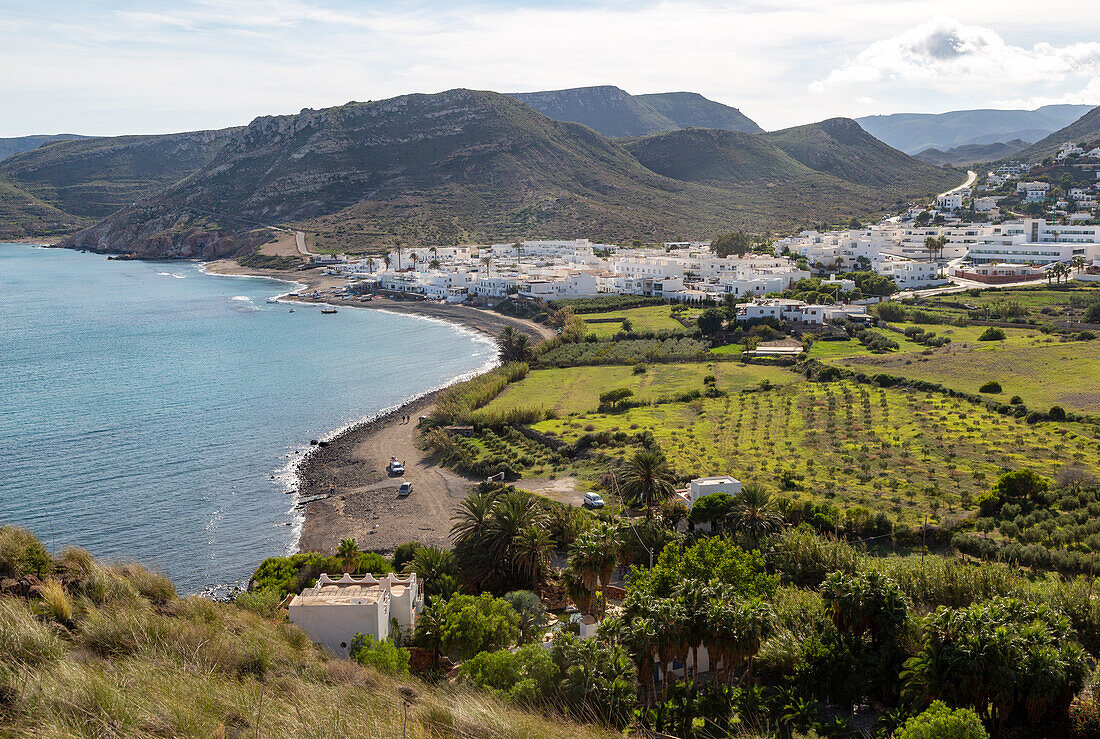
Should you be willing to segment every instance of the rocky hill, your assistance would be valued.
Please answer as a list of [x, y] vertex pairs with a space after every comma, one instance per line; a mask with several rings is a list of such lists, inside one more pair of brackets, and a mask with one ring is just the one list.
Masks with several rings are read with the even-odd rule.
[[0, 180], [0, 241], [37, 238], [48, 239], [66, 235], [87, 224], [85, 220], [64, 212], [41, 200], [14, 184]]
[[761, 132], [760, 127], [737, 109], [710, 100], [696, 93], [678, 92], [632, 95], [615, 86], [596, 86], [552, 91], [510, 94], [546, 116], [560, 121], [580, 123], [588, 126], [608, 137], [633, 137], [691, 127], [713, 128], [752, 132]]
[[73, 134], [58, 134], [54, 135], [35, 135], [16, 137], [0, 138], [0, 161], [19, 153], [35, 149], [45, 143], [56, 141], [74, 139], [83, 137]]
[[0, 180], [6, 180], [44, 202], [77, 218], [100, 218], [174, 184], [210, 162], [237, 129], [160, 135], [82, 138], [52, 142], [12, 156], [0, 163]]
[[1100, 106], [1092, 109], [1070, 124], [1046, 137], [1019, 153], [1016, 157], [1025, 161], [1036, 163], [1041, 162], [1044, 158], [1056, 155], [1060, 145], [1064, 142], [1075, 142], [1080, 145], [1091, 144], [1100, 140]]
[[[673, 176], [644, 166], [633, 154], [640, 146], [612, 141], [584, 126], [552, 120], [507, 95], [467, 90], [454, 90], [434, 95], [412, 95], [291, 115], [259, 118], [227, 139], [217, 158], [186, 179], [152, 197], [122, 209], [67, 242], [68, 246], [154, 255], [210, 257], [231, 253], [261, 238], [255, 226], [291, 222], [311, 234], [320, 248], [361, 250], [400, 239], [410, 244], [439, 244], [525, 237], [585, 236], [612, 240], [632, 239], [703, 238], [735, 228], [756, 231], [796, 226], [809, 220], [835, 220], [872, 213], [894, 204], [896, 191], [916, 195], [957, 178], [951, 173], [929, 167], [877, 143], [864, 133], [846, 150], [836, 137], [823, 134], [772, 166], [789, 167], [800, 156], [843, 171], [841, 177], [817, 182], [805, 191], [778, 193], [757, 185], [766, 175], [734, 182], [728, 175], [720, 188], [703, 177]], [[891, 165], [899, 168], [891, 191], [881, 195], [865, 189], [854, 195], [841, 178], [860, 183], [860, 166], [871, 170], [871, 182], [884, 180]], [[780, 136], [778, 145], [767, 139], [744, 139], [749, 148], [762, 147], [772, 158], [797, 135]], [[748, 158], [743, 171], [765, 166], [761, 157]], [[699, 157], [716, 154], [705, 147]], [[819, 143], [824, 151], [809, 156]]]

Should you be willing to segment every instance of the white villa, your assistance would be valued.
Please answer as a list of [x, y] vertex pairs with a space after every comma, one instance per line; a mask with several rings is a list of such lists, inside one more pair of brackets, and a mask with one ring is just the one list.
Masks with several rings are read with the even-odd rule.
[[412, 629], [423, 606], [423, 596], [416, 574], [410, 574], [403, 577], [391, 574], [379, 579], [370, 574], [357, 578], [345, 573], [340, 579], [334, 580], [322, 573], [315, 587], [309, 588], [294, 596], [289, 605], [289, 620], [300, 627], [316, 643], [337, 656], [349, 656], [352, 639], [360, 633], [382, 640], [390, 637], [391, 619], [395, 619], [400, 629], [404, 632]]

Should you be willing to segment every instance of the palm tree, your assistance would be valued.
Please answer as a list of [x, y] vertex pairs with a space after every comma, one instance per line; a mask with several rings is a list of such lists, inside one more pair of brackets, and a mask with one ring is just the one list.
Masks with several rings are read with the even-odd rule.
[[596, 604], [600, 614], [605, 610], [607, 589], [620, 560], [620, 551], [622, 544], [620, 530], [614, 525], [601, 522], [578, 537], [570, 551], [569, 567], [578, 574], [586, 587], [601, 596]]
[[437, 258], [433, 258], [429, 263], [429, 268], [434, 270], [438, 270], [441, 266], [441, 261]]
[[1085, 258], [1081, 256], [1075, 256], [1070, 260], [1070, 265], [1074, 268], [1079, 274], [1087, 264], [1087, 262]]
[[345, 572], [354, 574], [358, 569], [358, 559], [360, 551], [356, 541], [351, 538], [345, 538], [340, 543], [335, 553], [336, 557], [342, 560]]
[[488, 254], [480, 258], [480, 260], [486, 267], [488, 277], [491, 277], [491, 267], [493, 259], [491, 255]]
[[394, 240], [396, 255], [397, 253], [397, 270], [400, 271], [401, 269], [401, 261], [402, 243], [403, 243], [401, 239], [396, 239]]
[[516, 259], [518, 263], [522, 255], [523, 244], [523, 240], [518, 240], [512, 245], [516, 252]]
[[411, 252], [410, 255], [411, 260], [412, 260], [415, 266], [418, 262], [419, 258], [416, 252]]
[[682, 635], [692, 654], [692, 666], [691, 681], [693, 688], [699, 673], [699, 648], [704, 643], [710, 630], [710, 604], [715, 592], [700, 580], [688, 579], [683, 582], [677, 592], [677, 598], [684, 608], [684, 618], [681, 624]]
[[593, 614], [596, 601], [596, 595], [594, 590], [588, 587], [583, 576], [570, 567], [562, 571], [561, 580], [566, 593], [570, 599], [576, 606], [582, 615], [589, 615]]
[[705, 641], [708, 651], [713, 660], [722, 659], [727, 683], [732, 683], [733, 669], [742, 664], [748, 664], [744, 676], [751, 672], [751, 662], [759, 650], [763, 639], [769, 635], [773, 627], [774, 614], [766, 603], [758, 600], [742, 600], [735, 593], [719, 590], [716, 598], [712, 601], [709, 616], [710, 627]]
[[450, 532], [452, 540], [456, 545], [462, 543], [482, 538], [487, 532], [498, 495], [498, 490], [476, 490], [468, 495], [459, 505], [456, 512], [452, 517], [453, 524]]
[[495, 562], [498, 572], [505, 572], [513, 569], [514, 543], [521, 532], [531, 526], [545, 528], [548, 517], [537, 496], [522, 490], [512, 488], [498, 497], [488, 525], [487, 549]]
[[513, 565], [520, 573], [529, 577], [533, 591], [537, 591], [540, 584], [544, 581], [554, 548], [554, 544], [544, 526], [530, 525], [520, 531], [516, 536], [513, 542]]
[[663, 453], [656, 449], [645, 449], [637, 452], [627, 463], [621, 479], [621, 486], [624, 496], [635, 502], [645, 506], [647, 520], [651, 520], [653, 507], [672, 496], [675, 490], [675, 477]]
[[929, 254], [929, 261], [932, 261], [933, 258], [937, 249], [937, 237], [927, 236], [924, 241], [925, 249]]
[[523, 362], [530, 359], [532, 350], [529, 337], [510, 325], [504, 328], [498, 336], [496, 341], [500, 359], [503, 363], [514, 362]]
[[667, 690], [668, 680], [668, 667], [674, 660], [678, 660], [686, 666], [686, 657], [688, 649], [681, 626], [686, 615], [682, 605], [670, 598], [663, 598], [653, 602], [650, 612], [657, 628], [658, 639], [656, 647], [660, 669], [662, 674], [662, 684]]
[[405, 573], [414, 572], [424, 582], [422, 586], [427, 593], [437, 594], [441, 592], [442, 578], [454, 572], [456, 568], [454, 555], [451, 551], [429, 546], [421, 546], [416, 551], [413, 558], [405, 567]]
[[749, 484], [737, 496], [731, 518], [734, 530], [751, 538], [755, 547], [761, 537], [776, 533], [782, 528], [784, 522], [781, 514], [777, 511], [772, 497], [763, 487]]
[[392, 260], [390, 255], [388, 252], [383, 255], [383, 261], [387, 270], [389, 269]]
[[417, 618], [414, 633], [414, 642], [417, 646], [432, 650], [433, 664], [439, 663], [442, 639], [446, 622], [439, 604], [425, 608]]
[[372, 257], [367, 260], [369, 272], [373, 274], [376, 266], [376, 259]]
[[[638, 680], [641, 685], [643, 706], [648, 707], [653, 704], [655, 688], [653, 676], [659, 641], [656, 622], [650, 617], [634, 618], [629, 624], [623, 624], [618, 631], [618, 641], [631, 656], [637, 668]], [[606, 626], [601, 626], [602, 633]]]

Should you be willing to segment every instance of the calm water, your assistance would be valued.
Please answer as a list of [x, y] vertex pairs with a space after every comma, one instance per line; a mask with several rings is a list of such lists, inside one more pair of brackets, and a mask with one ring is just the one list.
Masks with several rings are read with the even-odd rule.
[[102, 557], [137, 559], [167, 572], [183, 593], [246, 580], [261, 559], [293, 548], [297, 533], [291, 495], [284, 494], [291, 460], [314, 439], [484, 366], [495, 354], [490, 341], [437, 321], [342, 307], [337, 315], [320, 315], [317, 307], [266, 304], [266, 298], [288, 291], [286, 282], [204, 275], [195, 263], [110, 261], [99, 255], [0, 244], [0, 522], [27, 526], [55, 548], [77, 544]]

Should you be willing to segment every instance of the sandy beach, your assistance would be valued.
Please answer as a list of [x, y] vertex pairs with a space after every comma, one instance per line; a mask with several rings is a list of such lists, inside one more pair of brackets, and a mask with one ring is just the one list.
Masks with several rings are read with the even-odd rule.
[[[447, 546], [453, 510], [475, 481], [435, 465], [416, 445], [418, 418], [429, 413], [436, 393], [431, 392], [375, 419], [350, 428], [310, 450], [298, 467], [300, 508], [304, 519], [297, 550], [333, 552], [343, 538], [354, 538], [362, 549], [389, 552], [403, 542], [414, 540], [437, 546]], [[553, 329], [528, 321], [462, 305], [376, 297], [369, 301], [327, 297], [318, 301], [302, 298], [296, 300], [354, 308], [384, 310], [445, 320], [495, 337], [507, 326], [512, 326], [539, 342], [557, 335]], [[304, 284], [303, 292], [344, 286], [347, 281], [312, 271], [288, 271], [246, 268], [229, 259], [206, 263], [206, 271], [218, 274], [270, 277]], [[392, 455], [407, 465], [403, 477], [390, 477], [385, 470]], [[401, 499], [396, 494], [401, 480], [413, 484], [412, 494]]]

